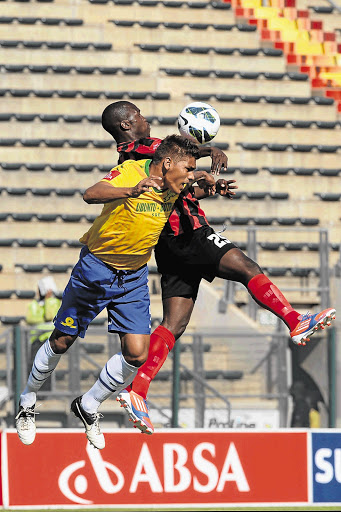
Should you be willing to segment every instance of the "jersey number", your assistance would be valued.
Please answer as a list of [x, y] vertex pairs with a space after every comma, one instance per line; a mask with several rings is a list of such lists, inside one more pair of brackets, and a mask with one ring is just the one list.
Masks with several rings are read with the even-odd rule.
[[215, 233], [213, 233], [207, 237], [208, 240], [212, 240], [217, 247], [220, 248], [229, 243], [231, 243], [229, 240], [221, 237], [217, 234]]

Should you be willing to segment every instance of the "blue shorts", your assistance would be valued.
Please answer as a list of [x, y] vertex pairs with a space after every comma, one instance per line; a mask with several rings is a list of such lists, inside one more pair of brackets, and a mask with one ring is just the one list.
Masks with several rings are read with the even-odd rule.
[[147, 264], [135, 271], [117, 270], [108, 266], [90, 252], [87, 246], [84, 246], [81, 251], [79, 260], [73, 269], [68, 283], [63, 294], [61, 306], [54, 320], [54, 324], [57, 329], [67, 334], [78, 335], [83, 338], [90, 322], [106, 307], [108, 312], [108, 331], [138, 334], [150, 334], [151, 324], [149, 291], [148, 284], [148, 269]]

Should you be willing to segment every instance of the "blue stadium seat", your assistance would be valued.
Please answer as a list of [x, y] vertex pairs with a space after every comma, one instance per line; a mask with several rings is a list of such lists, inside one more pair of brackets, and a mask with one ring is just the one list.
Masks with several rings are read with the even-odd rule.
[[55, 191], [57, 196], [69, 197], [74, 195], [79, 192], [79, 189], [75, 188], [56, 188]]
[[0, 247], [8, 247], [12, 246], [15, 243], [16, 239], [14, 238], [0, 238]]
[[261, 126], [263, 122], [263, 120], [261, 119], [255, 119], [250, 118], [246, 119], [241, 119], [241, 123], [245, 126], [250, 126], [252, 127], [257, 126]]
[[96, 165], [90, 164], [75, 164], [74, 167], [77, 173], [78, 172], [91, 172], [94, 170], [95, 166]]
[[71, 72], [74, 68], [73, 66], [59, 65], [54, 65], [50, 67], [54, 73], [66, 74]]
[[13, 73], [19, 73], [23, 72], [26, 66], [25, 65], [17, 64], [3, 64], [2, 66], [5, 70], [6, 72]]
[[161, 22], [159, 22], [147, 20], [148, 21], [138, 21], [139, 26], [143, 27], [141, 28], [146, 28], [150, 29], [157, 28], [161, 25]]
[[236, 48], [226, 47], [215, 47], [213, 49], [216, 54], [223, 55], [233, 55], [236, 50]]
[[20, 122], [30, 122], [34, 121], [34, 120], [37, 116], [37, 114], [14, 114], [15, 119]]
[[273, 57], [279, 57], [283, 56], [283, 51], [279, 49], [269, 48], [263, 48], [261, 49], [262, 53], [266, 56]]
[[70, 147], [77, 147], [75, 148], [82, 147], [80, 148], [89, 146], [92, 141], [88, 139], [84, 140], [80, 139], [70, 139], [67, 141]]
[[62, 214], [61, 217], [64, 222], [77, 222], [77, 223], [83, 218], [83, 214]]
[[48, 49], [57, 49], [55, 50], [64, 49], [68, 44], [68, 42], [64, 41], [46, 41], [45, 43]]
[[309, 104], [311, 98], [309, 97], [289, 97], [290, 102], [293, 104]]
[[67, 141], [66, 139], [45, 139], [45, 145], [48, 147], [63, 147]]
[[27, 192], [31, 189], [29, 189], [25, 187], [9, 187], [5, 190], [7, 190], [7, 194], [17, 196], [22, 196], [27, 194]]
[[212, 47], [196, 46], [192, 46], [192, 45], [187, 48], [189, 49], [191, 53], [198, 54], [208, 54], [212, 49]]
[[305, 73], [291, 72], [289, 72], [285, 74], [287, 75], [290, 80], [297, 81], [308, 81], [309, 79], [309, 75]]
[[255, 151], [259, 151], [263, 148], [264, 144], [262, 143], [246, 143], [239, 142], [235, 143], [239, 146], [240, 146], [245, 150]]
[[90, 48], [91, 43], [87, 42], [76, 42], [72, 41], [70, 42], [69, 43], [69, 47], [73, 50], [86, 50]]
[[0, 146], [15, 146], [15, 145], [18, 141], [18, 139], [12, 138], [0, 138]]
[[258, 103], [261, 101], [262, 97], [263, 96], [255, 95], [240, 95], [240, 98], [242, 102], [253, 103]]
[[57, 164], [51, 163], [50, 166], [51, 170], [55, 172], [66, 172], [70, 170], [71, 166], [71, 164]]
[[285, 77], [286, 73], [278, 72], [263, 72], [264, 79], [265, 78], [271, 80], [281, 80]]
[[6, 122], [10, 121], [10, 118], [11, 120], [13, 114], [9, 113], [0, 113], [0, 121], [2, 122]]

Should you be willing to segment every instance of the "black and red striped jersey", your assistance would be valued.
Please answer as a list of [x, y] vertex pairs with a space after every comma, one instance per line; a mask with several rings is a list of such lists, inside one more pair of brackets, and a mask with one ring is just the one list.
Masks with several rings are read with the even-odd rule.
[[[163, 230], [162, 235], [171, 235], [176, 236], [191, 232], [208, 224], [205, 214], [200, 206], [199, 201], [195, 198], [193, 185], [183, 191], [175, 202], [171, 215]], [[119, 144], [116, 148], [120, 154], [119, 162], [124, 161], [129, 152], [129, 158], [138, 160], [148, 158], [152, 156], [161, 142], [161, 139], [153, 138], [149, 137]]]

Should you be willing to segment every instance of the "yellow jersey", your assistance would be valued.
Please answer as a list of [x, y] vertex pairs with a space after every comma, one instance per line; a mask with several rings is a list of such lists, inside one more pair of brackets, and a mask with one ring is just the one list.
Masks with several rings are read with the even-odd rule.
[[[157, 243], [161, 232], [169, 217], [178, 195], [169, 190], [161, 191], [153, 188], [136, 198], [117, 199], [105, 204], [100, 215], [96, 218], [91, 227], [80, 239], [81, 243], [86, 244], [91, 252], [103, 262], [118, 269], [135, 270], [147, 263], [151, 256], [152, 250]], [[149, 177], [149, 167], [151, 160], [128, 160], [115, 167], [101, 180], [115, 187], [133, 187], [143, 179]]]

